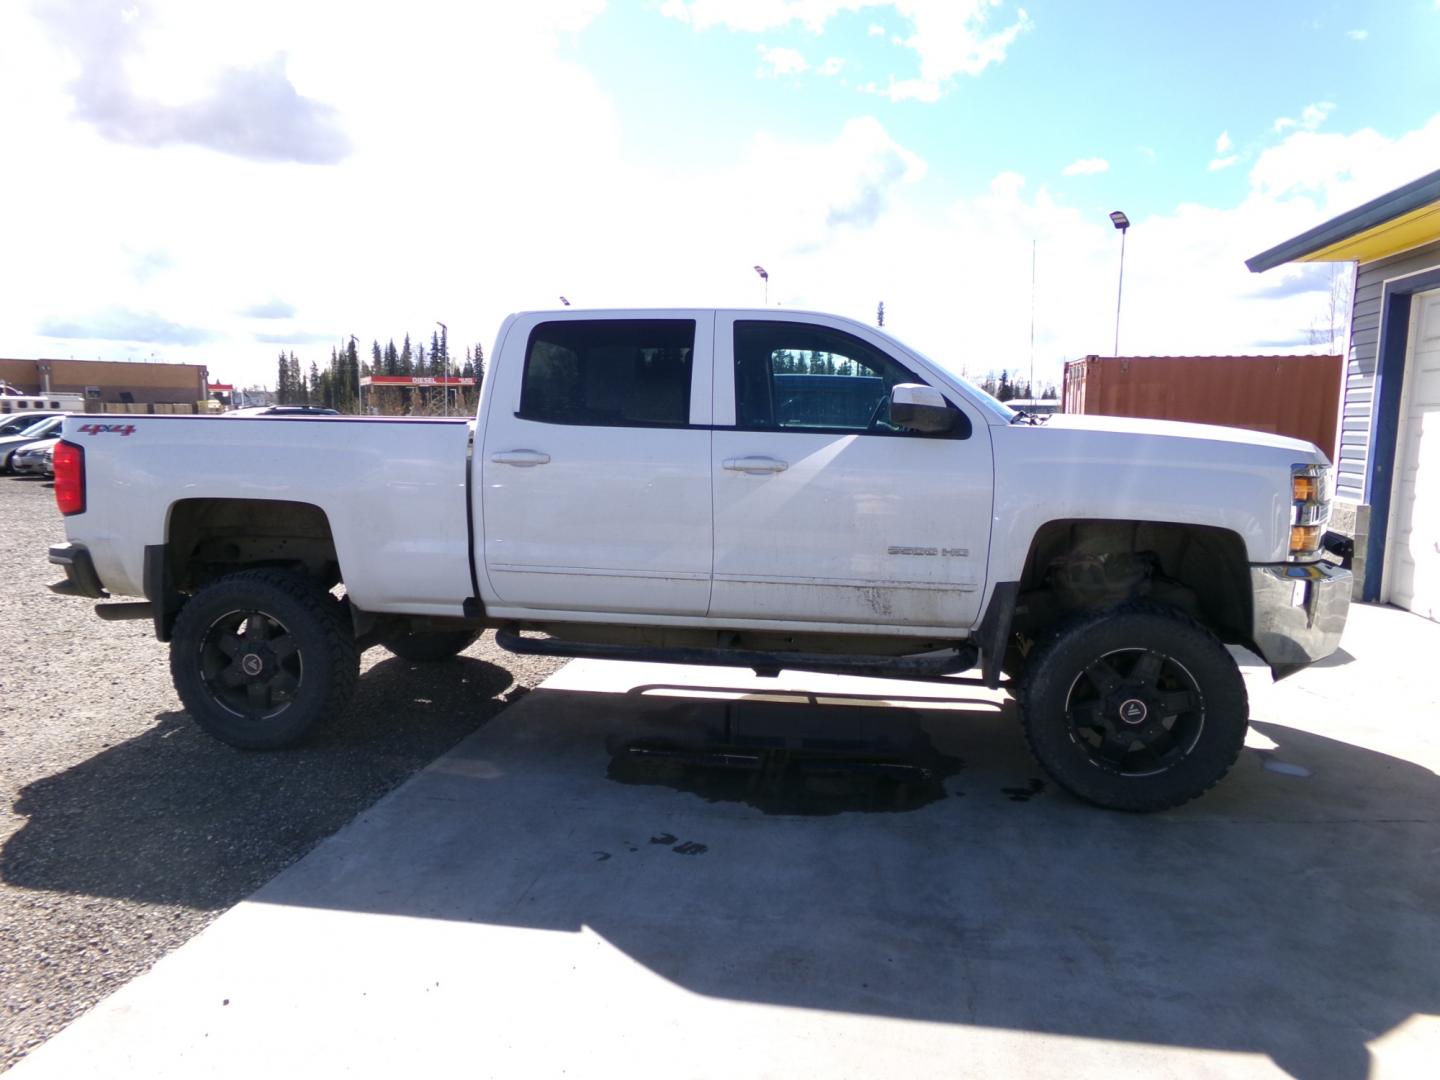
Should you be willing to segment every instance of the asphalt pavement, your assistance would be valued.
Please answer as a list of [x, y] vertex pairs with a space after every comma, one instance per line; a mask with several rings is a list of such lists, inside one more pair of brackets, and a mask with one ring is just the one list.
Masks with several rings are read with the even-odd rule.
[[[1139, 816], [1096, 810], [1057, 791], [1035, 770], [1005, 699], [980, 690], [790, 674], [769, 681], [726, 670], [573, 662], [22, 1062], [14, 1075], [32, 1080], [103, 1070], [108, 1077], [390, 1076], [771, 1076], [948, 1075], [1418, 1077], [1440, 1060], [1440, 837], [1436, 682], [1440, 627], [1390, 608], [1355, 609], [1340, 654], [1278, 685], [1250, 661], [1254, 733], [1233, 774], [1205, 798], [1171, 813]], [[813, 752], [817, 736], [834, 732], [870, 748], [863, 761]]]
[[353, 706], [296, 749], [272, 754], [237, 751], [204, 734], [183, 711], [171, 684], [167, 649], [146, 621], [101, 622], [89, 601], [52, 594], [45, 586], [63, 575], [46, 561], [48, 546], [65, 538], [51, 483], [0, 477], [0, 712], [0, 1072], [254, 891], [561, 665], [553, 659], [506, 654], [488, 634], [454, 662], [438, 666], [407, 663], [378, 647], [367, 652]]

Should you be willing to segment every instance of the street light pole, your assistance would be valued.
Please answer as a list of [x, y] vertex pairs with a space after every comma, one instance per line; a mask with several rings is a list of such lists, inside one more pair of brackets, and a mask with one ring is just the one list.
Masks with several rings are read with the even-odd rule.
[[1119, 356], [1118, 346], [1121, 308], [1121, 301], [1123, 293], [1123, 277], [1126, 234], [1130, 225], [1128, 217], [1121, 211], [1114, 211], [1109, 215], [1114, 227], [1122, 233], [1119, 270], [1119, 278], [1117, 286], [1117, 301], [1115, 325], [1114, 350], [1113, 355]]
[[764, 283], [764, 303], [768, 308], [768, 286], [769, 274], [761, 265], [755, 265], [754, 269], [758, 276], [762, 278]]
[[437, 319], [436, 324], [442, 328], [442, 337], [441, 341], [443, 372], [441, 385], [444, 396], [444, 415], [448, 417], [449, 398], [448, 375], [448, 326]]

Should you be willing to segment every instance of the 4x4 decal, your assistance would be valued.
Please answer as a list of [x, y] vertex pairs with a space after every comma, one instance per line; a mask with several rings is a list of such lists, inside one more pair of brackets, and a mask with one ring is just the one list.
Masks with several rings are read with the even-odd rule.
[[114, 423], [110, 424], [86, 423], [78, 428], [78, 432], [93, 435], [104, 433], [117, 433], [123, 436], [128, 436], [136, 430], [134, 424], [126, 424]]

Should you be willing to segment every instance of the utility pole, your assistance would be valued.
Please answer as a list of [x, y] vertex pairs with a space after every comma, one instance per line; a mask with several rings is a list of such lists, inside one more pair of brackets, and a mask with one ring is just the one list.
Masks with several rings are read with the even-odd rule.
[[1036, 273], [1037, 241], [1032, 237], [1032, 285], [1031, 308], [1030, 343], [1030, 370], [1027, 396], [1034, 399], [1034, 353], [1035, 331], [1036, 291]]

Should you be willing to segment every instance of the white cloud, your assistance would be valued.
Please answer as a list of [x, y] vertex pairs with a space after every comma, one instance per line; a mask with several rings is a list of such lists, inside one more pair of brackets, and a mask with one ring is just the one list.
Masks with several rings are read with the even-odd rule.
[[[1081, 209], [1015, 173], [1001, 170], [985, 189], [955, 199], [914, 147], [874, 116], [822, 127], [802, 142], [759, 131], [727, 154], [723, 141], [702, 168], [680, 155], [635, 162], [606, 92], [574, 60], [564, 36], [585, 24], [595, 4], [456, 7], [444, 0], [414, 0], [402, 22], [357, 5], [346, 17], [355, 48], [336, 49], [331, 20], [285, 0], [253, 0], [216, 42], [216, 71], [284, 50], [295, 93], [332, 106], [353, 151], [336, 165], [260, 162], [194, 143], [151, 148], [118, 141], [74, 115], [75, 58], [18, 5], [0, 4], [1, 100], [25, 100], [25, 110], [0, 110], [0, 146], [23, 147], [38, 166], [6, 173], [6, 198], [27, 211], [0, 220], [0, 355], [149, 356], [206, 363], [219, 379], [273, 382], [275, 351], [288, 340], [305, 365], [328, 358], [326, 341], [428, 332], [443, 318], [455, 344], [491, 341], [508, 311], [554, 305], [561, 292], [582, 306], [758, 304], [757, 262], [770, 270], [770, 300], [870, 318], [884, 299], [890, 328], [951, 366], [976, 373], [1029, 366], [1031, 243], [1038, 253], [1036, 363], [1041, 379], [1059, 379], [1059, 359], [1111, 348], [1118, 239], [1102, 208]], [[1371, 131], [1299, 131], [1299, 120], [1254, 155], [1243, 192], [1221, 206], [1180, 205], [1133, 216], [1128, 236], [1121, 350], [1146, 353], [1250, 352], [1301, 334], [1312, 324], [1314, 295], [1255, 296], [1270, 281], [1245, 271], [1243, 259], [1431, 170], [1440, 158], [1440, 118], [1397, 139]], [[200, 67], [169, 85], [143, 85], [145, 99], [184, 105], [212, 87]], [[379, 79], [353, 56], [367, 49], [426, 56], [401, 79]], [[171, 52], [146, 38], [133, 67], [162, 63]], [[178, 0], [144, 8], [158, 19], [190, 6]]]
[[[1023, 7], [997, 29], [990, 21], [1003, 0], [666, 0], [659, 9], [661, 14], [688, 23], [698, 30], [722, 27], [737, 31], [757, 33], [798, 23], [810, 32], [819, 34], [831, 19], [842, 12], [851, 13], [874, 8], [889, 8], [911, 25], [909, 35], [895, 35], [894, 42], [914, 52], [920, 67], [917, 75], [905, 78], [891, 74], [886, 84], [869, 84], [872, 91], [894, 100], [938, 101], [958, 75], [977, 75], [991, 65], [1002, 62], [1015, 39], [1034, 25]], [[874, 35], [888, 32], [874, 23], [867, 32]]]
[[1215, 153], [1218, 155], [1226, 155], [1232, 150], [1234, 145], [1227, 131], [1223, 131], [1217, 139], [1215, 146]]
[[842, 58], [836, 57], [829, 57], [816, 69], [819, 74], [823, 76], [832, 77], [839, 75], [845, 66], [845, 62]]
[[[416, 0], [402, 22], [363, 5], [346, 11], [346, 49], [337, 48], [330, 13], [277, 0], [256, 0], [234, 10], [207, 5], [202, 19], [182, 0], [133, 3], [141, 33], [125, 66], [134, 100], [180, 110], [209, 100], [226, 68], [249, 69], [284, 50], [286, 78], [298, 97], [327, 104], [350, 151], [334, 164], [300, 164], [217, 145], [211, 129], [193, 128], [198, 138], [145, 140], [76, 109], [89, 56], [85, 23], [59, 25], [32, 16], [26, 5], [0, 5], [0, 100], [27, 102], [24, 110], [0, 110], [0, 146], [21, 147], [42, 167], [19, 169], [6, 182], [7, 198], [35, 212], [5, 217], [0, 265], [0, 355], [149, 356], [196, 360], [240, 378], [273, 378], [272, 350], [253, 341], [257, 328], [238, 312], [270, 295], [297, 308], [296, 333], [383, 335], [426, 331], [437, 317], [446, 319], [457, 342], [490, 339], [500, 308], [534, 304], [534, 278], [545, 276], [532, 222], [546, 219], [547, 236], [584, 235], [615, 194], [635, 182], [620, 159], [618, 125], [609, 101], [585, 71], [560, 56], [562, 37], [584, 26], [599, 8], [592, 0], [546, 5], [544, 12], [516, 5], [463, 12], [440, 0]], [[394, 49], [427, 58], [400, 79], [378, 79], [354, 54], [385, 55]], [[496, 169], [493, 147], [525, 148], [509, 166]], [[559, 126], [564, 139], [535, 139], [534, 132]], [[185, 346], [197, 337], [174, 327], [205, 330], [204, 346]], [[146, 74], [175, 66], [173, 81]], [[583, 184], [576, 179], [576, 161], [588, 164]], [[190, 56], [214, 56], [208, 71]]]
[[[881, 37], [885, 36], [887, 32], [884, 26], [877, 24], [870, 24], [867, 30], [868, 35], [872, 37]], [[1440, 0], [1436, 1], [1440, 4]]]
[[1336, 106], [1330, 102], [1321, 102], [1307, 106], [1302, 112], [1300, 126], [1307, 131], [1314, 131], [1322, 125]]
[[1369, 34], [1368, 30], [1364, 29], [1355, 29], [1346, 32], [1346, 36], [1352, 40], [1359, 42], [1364, 41], [1368, 38]]
[[1097, 157], [1079, 159], [1062, 168], [1062, 175], [1067, 177], [1083, 175], [1092, 175], [1107, 172], [1110, 166], [1106, 159]]
[[1239, 161], [1239, 155], [1228, 155], [1223, 157], [1219, 157], [1211, 160], [1206, 169], [1211, 172], [1221, 171], [1234, 165]]
[[1299, 120], [1289, 117], [1278, 118], [1272, 126], [1276, 134], [1295, 129], [1313, 131], [1321, 127], [1336, 107], [1334, 102], [1322, 101], [1308, 105], [1303, 109]]
[[700, 31], [720, 26], [739, 31], [761, 32], [799, 22], [812, 32], [818, 33], [833, 16], [843, 11], [855, 11], [871, 5], [862, 0], [664, 0], [659, 9], [662, 15], [688, 23]]
[[763, 77], [782, 77], [801, 74], [809, 70], [809, 65], [799, 51], [786, 47], [768, 47], [760, 44], [757, 49], [764, 65], [759, 74]]

